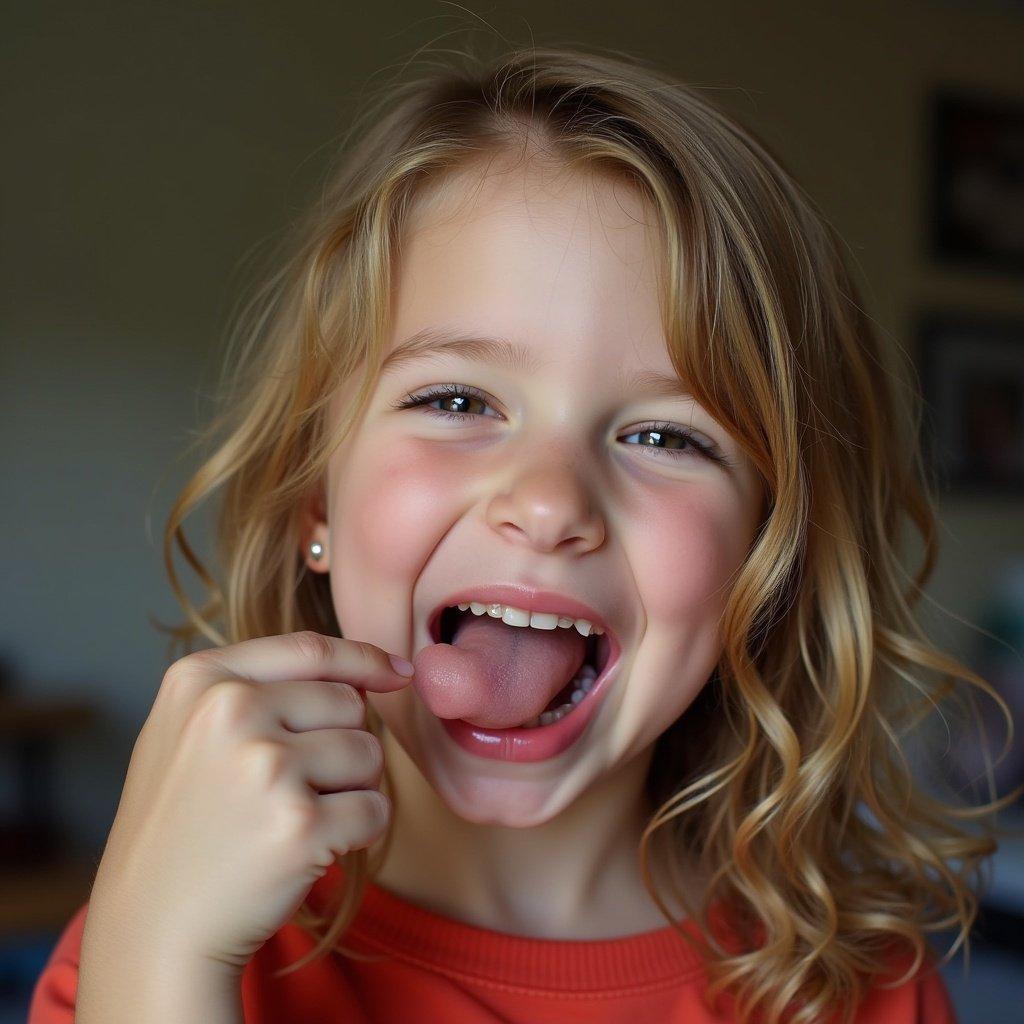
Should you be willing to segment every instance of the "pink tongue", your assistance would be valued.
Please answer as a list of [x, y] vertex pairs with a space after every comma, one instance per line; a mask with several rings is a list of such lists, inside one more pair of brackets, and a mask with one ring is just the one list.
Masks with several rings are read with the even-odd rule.
[[478, 616], [469, 611], [462, 613], [451, 644], [440, 643], [423, 648], [414, 658], [415, 671], [413, 685], [434, 714], [445, 719], [463, 719], [480, 727], [501, 728], [516, 727], [540, 714], [583, 665], [587, 642], [575, 628], [556, 628], [552, 630], [510, 626], [487, 614]]

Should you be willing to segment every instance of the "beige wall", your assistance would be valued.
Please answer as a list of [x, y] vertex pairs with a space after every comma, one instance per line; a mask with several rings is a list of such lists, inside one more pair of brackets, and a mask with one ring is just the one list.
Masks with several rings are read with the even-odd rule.
[[[369, 5], [318, 3], [73, 4], [65, 1], [9, 9], [3, 39], [3, 289], [0, 469], [3, 475], [0, 648], [37, 691], [79, 690], [98, 695], [109, 717], [108, 736], [81, 742], [63, 758], [64, 806], [85, 841], [99, 843], [109, 827], [132, 743], [164, 670], [164, 641], [149, 626], [148, 613], [168, 620], [176, 609], [164, 583], [156, 539], [184, 467], [173, 463], [196, 423], [220, 330], [235, 291], [233, 269], [246, 251], [284, 223], [317, 181], [330, 144], [372, 73], [374, 85], [427, 38], [441, 48], [461, 43], [442, 34], [473, 20], [440, 3]], [[515, 40], [572, 41], [642, 53], [708, 89], [780, 154], [844, 236], [864, 275], [867, 307], [891, 337], [912, 350], [911, 317], [932, 303], [1024, 315], [1021, 281], [943, 269], [923, 256], [924, 101], [936, 81], [958, 82], [1021, 95], [1024, 18], [995, 3], [638, 2], [628, 4], [469, 3]], [[991, 569], [1021, 554], [1020, 503], [960, 500], [943, 508], [946, 546], [933, 594], [963, 616], [972, 616]]]

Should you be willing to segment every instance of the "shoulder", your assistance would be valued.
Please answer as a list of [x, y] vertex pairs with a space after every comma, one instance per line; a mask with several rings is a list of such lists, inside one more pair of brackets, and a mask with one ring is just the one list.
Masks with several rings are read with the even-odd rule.
[[913, 989], [916, 1011], [915, 1024], [957, 1024], [954, 1006], [942, 976], [937, 967], [932, 964], [917, 977], [909, 982]]
[[27, 1024], [73, 1024], [74, 1018], [81, 945], [88, 905], [86, 902], [73, 916], [60, 935], [33, 989]]
[[929, 956], [914, 975], [907, 976], [913, 965], [913, 955], [900, 953], [891, 959], [891, 967], [885, 973], [875, 977], [862, 1003], [856, 1018], [856, 1024], [958, 1024], [954, 1007], [947, 988], [933, 957]]

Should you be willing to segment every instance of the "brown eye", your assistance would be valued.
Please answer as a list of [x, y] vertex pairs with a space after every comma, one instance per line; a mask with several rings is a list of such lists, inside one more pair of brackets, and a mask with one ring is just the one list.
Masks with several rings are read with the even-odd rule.
[[636, 437], [648, 437], [653, 440], [639, 442], [638, 447], [654, 448], [672, 457], [681, 457], [685, 455], [688, 448], [693, 449], [702, 456], [716, 462], [724, 462], [723, 458], [710, 446], [701, 441], [691, 433], [668, 423], [653, 423], [641, 426], [639, 430], [620, 439], [625, 440]]
[[449, 403], [454, 407], [450, 409], [426, 409], [429, 413], [454, 419], [464, 419], [478, 414], [467, 410], [475, 402], [487, 408], [491, 408], [482, 392], [457, 384], [450, 384], [430, 389], [423, 393], [408, 396], [393, 407], [403, 409], [428, 406], [431, 402], [438, 401]]

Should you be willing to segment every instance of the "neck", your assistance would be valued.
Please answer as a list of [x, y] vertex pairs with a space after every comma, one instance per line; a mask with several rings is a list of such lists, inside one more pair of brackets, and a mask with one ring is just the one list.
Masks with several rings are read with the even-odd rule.
[[[453, 814], [387, 729], [383, 737], [385, 758], [395, 790], [392, 840], [387, 858], [374, 880], [379, 886], [421, 907], [462, 922], [506, 933], [538, 938], [579, 939], [610, 938], [667, 927], [668, 922], [642, 883], [638, 850], [642, 832], [653, 812], [643, 790], [653, 746], [609, 778], [592, 786], [560, 814], [542, 825], [521, 829], [471, 822]], [[678, 921], [684, 914], [667, 887], [671, 854], [658, 839], [667, 833], [663, 827], [648, 842], [650, 868], [659, 893]]]

